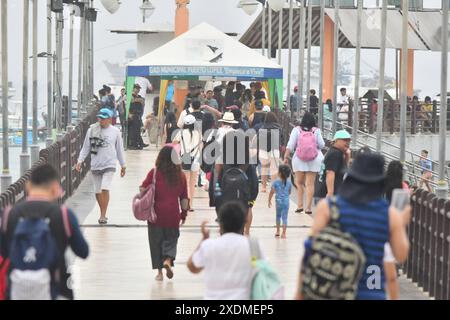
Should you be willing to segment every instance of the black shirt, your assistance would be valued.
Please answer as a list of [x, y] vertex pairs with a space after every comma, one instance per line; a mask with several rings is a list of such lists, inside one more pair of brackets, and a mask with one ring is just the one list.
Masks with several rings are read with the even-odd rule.
[[315, 96], [310, 96], [310, 111], [315, 114], [319, 113], [318, 112], [318, 107], [319, 101], [318, 97], [314, 95]]
[[347, 167], [344, 158], [344, 152], [332, 146], [326, 154], [319, 173], [316, 180], [315, 197], [319, 198], [323, 198], [327, 196], [326, 175], [326, 171], [335, 171], [334, 190], [334, 194], [337, 194], [339, 188], [342, 184]]

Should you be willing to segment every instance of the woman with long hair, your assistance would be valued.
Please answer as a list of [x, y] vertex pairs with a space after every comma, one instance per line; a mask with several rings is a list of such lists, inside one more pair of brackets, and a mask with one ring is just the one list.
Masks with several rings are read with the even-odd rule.
[[189, 211], [194, 211], [193, 206], [193, 202], [195, 194], [195, 186], [198, 180], [198, 175], [199, 175], [202, 152], [202, 135], [200, 131], [195, 128], [196, 119], [191, 113], [185, 116], [183, 121], [184, 125], [182, 130], [180, 130], [173, 140], [173, 143], [177, 143], [181, 145], [182, 169], [186, 177], [188, 188], [188, 193], [190, 201]]
[[[320, 129], [316, 127], [315, 117], [312, 113], [306, 112], [303, 117], [300, 125], [293, 129], [291, 133], [285, 154], [285, 164], [288, 164], [291, 152], [295, 152], [292, 158], [292, 166], [295, 173], [298, 196], [298, 204], [297, 213], [302, 213], [304, 209], [306, 214], [312, 214], [312, 201], [314, 193], [314, 185], [317, 173], [320, 172], [321, 167], [324, 157], [321, 151], [325, 145]], [[306, 190], [306, 204], [304, 208], [303, 197]]]
[[140, 187], [141, 191], [148, 187], [152, 182], [155, 174], [155, 190], [154, 207], [157, 218], [155, 223], [148, 223], [148, 233], [152, 265], [153, 269], [157, 269], [158, 273], [155, 279], [159, 282], [163, 280], [162, 268], [166, 269], [166, 275], [170, 280], [173, 276], [173, 272], [172, 268], [176, 257], [177, 245], [180, 225], [184, 224], [187, 216], [188, 200], [186, 179], [181, 169], [177, 152], [173, 146], [167, 145], [160, 150], [155, 164], [155, 168], [150, 171]]
[[165, 143], [170, 143], [172, 142], [172, 138], [173, 132], [175, 132], [178, 128], [177, 123], [176, 116], [174, 112], [168, 112], [165, 118], [164, 126], [163, 131], [163, 139]]
[[278, 167], [280, 163], [280, 141], [282, 141], [281, 130], [276, 114], [272, 112], [268, 112], [265, 117], [262, 127], [258, 132], [259, 146], [258, 145], [259, 158], [261, 165], [261, 179], [262, 185], [261, 192], [265, 193], [268, 177], [270, 174], [272, 182], [276, 180], [278, 173]]

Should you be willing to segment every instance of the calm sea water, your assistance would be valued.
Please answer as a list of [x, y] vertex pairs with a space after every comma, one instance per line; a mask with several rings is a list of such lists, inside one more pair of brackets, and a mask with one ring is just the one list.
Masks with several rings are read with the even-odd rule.
[[[21, 146], [16, 146], [12, 147], [9, 147], [9, 159], [10, 173], [12, 177], [13, 182], [19, 179], [20, 177], [20, 154], [22, 153], [22, 149]], [[3, 167], [3, 148], [0, 148], [0, 169], [4, 168]], [[39, 142], [39, 145], [41, 149], [45, 148], [45, 142]], [[1, 175], [1, 170], [0, 173]]]

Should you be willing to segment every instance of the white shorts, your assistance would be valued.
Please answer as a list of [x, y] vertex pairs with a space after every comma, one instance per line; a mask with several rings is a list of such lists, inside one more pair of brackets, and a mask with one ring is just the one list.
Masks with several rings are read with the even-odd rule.
[[102, 192], [102, 190], [110, 190], [110, 188], [112, 181], [115, 172], [111, 171], [108, 171], [102, 174], [92, 174], [94, 189], [94, 193], [98, 194]]

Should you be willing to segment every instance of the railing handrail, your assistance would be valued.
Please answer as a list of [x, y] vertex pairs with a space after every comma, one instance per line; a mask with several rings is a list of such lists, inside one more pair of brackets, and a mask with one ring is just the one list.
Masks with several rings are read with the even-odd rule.
[[61, 183], [64, 193], [61, 201], [65, 200], [72, 195], [89, 169], [89, 163], [85, 163], [85, 169], [82, 173], [74, 172], [74, 167], [77, 161], [78, 153], [83, 143], [87, 131], [90, 125], [96, 121], [97, 108], [93, 108], [89, 114], [71, 131], [65, 133], [61, 140], [55, 142], [47, 148], [41, 150], [39, 154], [39, 160], [21, 177], [15, 182], [9, 186], [7, 190], [0, 195], [0, 209], [20, 201], [26, 196], [25, 191], [25, 184], [30, 178], [32, 170], [37, 166], [47, 163], [52, 164], [60, 175]]

